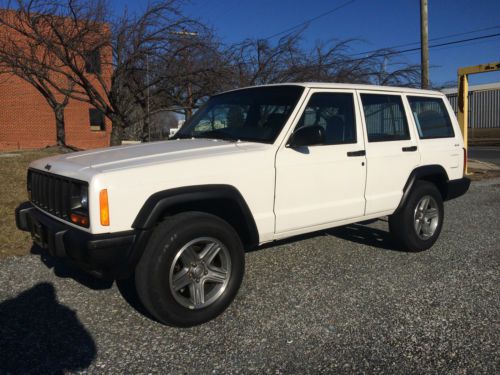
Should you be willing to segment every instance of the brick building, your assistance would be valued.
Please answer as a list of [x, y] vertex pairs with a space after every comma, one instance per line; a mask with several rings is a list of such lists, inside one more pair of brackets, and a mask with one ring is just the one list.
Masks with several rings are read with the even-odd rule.
[[[9, 74], [0, 74], [0, 151], [10, 150], [40, 148], [56, 145], [56, 124], [54, 112], [45, 99], [33, 86], [16, 76]], [[82, 101], [70, 100], [64, 112], [65, 118], [65, 124], [66, 144], [84, 149], [108, 146], [111, 130], [111, 122], [89, 104]], [[109, 53], [98, 53], [97, 65], [91, 69], [106, 69], [106, 77], [111, 77], [111, 65], [103, 56], [111, 57]], [[86, 70], [92, 80], [93, 71]]]
[[[8, 76], [2, 77], [0, 74], [0, 150], [11, 150], [35, 148], [40, 148], [56, 145], [56, 129], [54, 112], [39, 92], [26, 82], [14, 76]], [[66, 143], [84, 149], [102, 147], [109, 145], [109, 138], [111, 130], [110, 120], [104, 118], [87, 103], [71, 100], [65, 110], [65, 121]]]

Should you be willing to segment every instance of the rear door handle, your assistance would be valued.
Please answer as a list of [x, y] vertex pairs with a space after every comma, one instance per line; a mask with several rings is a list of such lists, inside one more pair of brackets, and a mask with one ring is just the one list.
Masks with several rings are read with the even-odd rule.
[[403, 147], [402, 150], [404, 152], [412, 152], [417, 151], [417, 146], [410, 146], [408, 147]]
[[364, 150], [360, 150], [358, 151], [353, 151], [347, 152], [347, 156], [349, 157], [364, 156], [366, 155], [366, 151]]

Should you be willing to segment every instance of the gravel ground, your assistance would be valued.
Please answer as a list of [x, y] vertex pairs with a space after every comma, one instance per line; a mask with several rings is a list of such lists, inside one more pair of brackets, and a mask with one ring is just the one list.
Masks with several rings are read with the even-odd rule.
[[500, 179], [474, 182], [467, 196], [447, 203], [445, 223], [440, 239], [430, 251], [414, 254], [394, 250], [389, 238], [385, 219], [362, 225], [357, 224], [301, 238], [294, 242], [284, 242], [247, 254], [247, 271], [242, 288], [233, 305], [219, 318], [202, 326], [189, 329], [177, 329], [160, 325], [133, 309], [122, 297], [117, 286], [95, 280], [40, 254], [8, 258], [0, 263], [0, 373], [201, 373], [270, 373], [368, 372], [373, 373], [500, 373], [500, 224]]

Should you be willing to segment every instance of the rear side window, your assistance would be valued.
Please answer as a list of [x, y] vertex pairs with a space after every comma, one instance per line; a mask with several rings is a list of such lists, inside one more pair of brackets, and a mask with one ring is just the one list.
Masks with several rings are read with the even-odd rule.
[[454, 133], [450, 117], [442, 99], [425, 97], [408, 96], [408, 98], [420, 139], [445, 138], [454, 137]]
[[297, 128], [312, 126], [322, 126], [325, 132], [325, 145], [345, 144], [356, 143], [356, 127], [354, 111], [354, 101], [353, 94], [347, 93], [314, 93], [311, 97], [298, 123]]
[[410, 139], [407, 121], [401, 97], [397, 95], [365, 94], [361, 94], [361, 96], [366, 124], [367, 129], [368, 141], [370, 142], [393, 141], [406, 140]]

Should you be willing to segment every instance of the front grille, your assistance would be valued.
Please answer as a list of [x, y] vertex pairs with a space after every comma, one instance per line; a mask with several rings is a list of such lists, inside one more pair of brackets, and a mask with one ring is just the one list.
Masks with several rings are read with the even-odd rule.
[[38, 207], [47, 212], [53, 215], [61, 218], [65, 220], [69, 220], [72, 207], [72, 197], [79, 197], [81, 185], [87, 185], [86, 182], [80, 181], [57, 175], [36, 170], [30, 169], [28, 173], [28, 189], [31, 193], [31, 202]]

